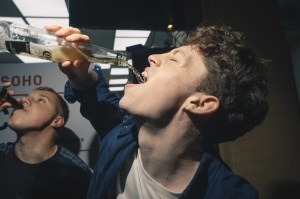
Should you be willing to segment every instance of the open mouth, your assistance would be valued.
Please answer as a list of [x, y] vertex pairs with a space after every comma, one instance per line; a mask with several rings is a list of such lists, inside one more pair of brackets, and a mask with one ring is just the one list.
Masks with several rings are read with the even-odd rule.
[[144, 83], [148, 81], [147, 80], [148, 75], [146, 71], [143, 71], [141, 74], [143, 78], [144, 82]]

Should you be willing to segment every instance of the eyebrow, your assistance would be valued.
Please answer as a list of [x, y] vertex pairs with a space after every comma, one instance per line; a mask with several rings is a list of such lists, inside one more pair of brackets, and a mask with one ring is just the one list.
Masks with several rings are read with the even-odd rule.
[[30, 93], [31, 94], [26, 94], [26, 97], [31, 96], [32, 96], [36, 95], [40, 97], [45, 98], [49, 101], [51, 101], [49, 97], [46, 95], [42, 93], [38, 92], [36, 94]]
[[39, 93], [40, 97], [46, 98], [49, 102], [52, 102], [51, 98], [48, 98], [50, 97], [42, 93]]
[[41, 93], [37, 94], [42, 97], [47, 98], [49, 101], [49, 97]]
[[186, 54], [183, 50], [182, 50], [178, 48], [175, 49], [171, 50], [173, 51], [169, 51], [173, 54], [179, 53], [183, 55], [185, 58]]

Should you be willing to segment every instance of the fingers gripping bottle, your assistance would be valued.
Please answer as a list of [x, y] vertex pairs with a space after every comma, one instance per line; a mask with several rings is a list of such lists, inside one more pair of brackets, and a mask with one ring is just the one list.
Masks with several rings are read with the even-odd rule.
[[21, 102], [16, 100], [15, 98], [9, 95], [5, 87], [2, 86], [4, 85], [0, 85], [0, 105], [4, 103], [4, 102], [8, 102], [11, 103], [12, 107], [12, 108], [17, 109], [22, 109], [23, 107], [22, 103]]
[[47, 60], [55, 62], [71, 61], [78, 60], [85, 61], [87, 60], [94, 63], [112, 64], [127, 67], [131, 70], [140, 84], [144, 81], [139, 72], [132, 66], [128, 64], [126, 53], [117, 52], [98, 46], [80, 42], [76, 43], [70, 43], [49, 33], [44, 29], [22, 24], [6, 21], [0, 21], [0, 52], [9, 52], [15, 54], [23, 55]]

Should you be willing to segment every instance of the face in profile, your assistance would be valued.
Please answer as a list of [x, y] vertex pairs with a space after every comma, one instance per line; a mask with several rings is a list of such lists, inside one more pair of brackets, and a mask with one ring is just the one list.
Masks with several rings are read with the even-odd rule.
[[185, 46], [174, 49], [168, 53], [160, 54], [155, 54], [148, 57], [149, 65], [150, 66], [145, 68], [145, 72], [147, 77], [145, 83], [139, 84], [129, 84], [125, 86], [124, 95], [120, 102], [120, 107], [126, 110], [133, 115], [137, 116], [146, 117], [155, 120], [163, 118], [177, 110], [182, 104], [195, 90], [198, 82], [206, 75], [207, 71], [204, 65], [201, 57], [197, 51], [190, 46]]

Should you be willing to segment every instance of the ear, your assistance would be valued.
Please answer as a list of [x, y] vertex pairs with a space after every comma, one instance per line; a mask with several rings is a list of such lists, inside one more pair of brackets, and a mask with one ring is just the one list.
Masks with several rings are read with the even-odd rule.
[[58, 128], [64, 125], [65, 122], [63, 117], [59, 116], [56, 116], [56, 117], [52, 122], [51, 126], [54, 128]]
[[219, 109], [220, 103], [217, 97], [210, 95], [209, 95], [202, 93], [197, 92], [192, 95], [185, 101], [184, 110], [193, 114], [202, 115], [209, 115], [215, 112]]

